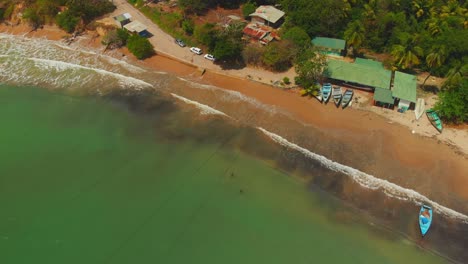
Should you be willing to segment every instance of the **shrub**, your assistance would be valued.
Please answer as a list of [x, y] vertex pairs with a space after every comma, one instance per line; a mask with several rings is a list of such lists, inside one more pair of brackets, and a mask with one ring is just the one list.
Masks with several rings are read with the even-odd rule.
[[290, 79], [288, 77], [284, 77], [283, 80], [283, 81], [286, 85], [290, 84]]
[[291, 43], [288, 41], [284, 41], [280, 42], [275, 42], [271, 43], [267, 46], [264, 54], [263, 55], [262, 61], [266, 66], [275, 71], [285, 71], [292, 66], [293, 51]]
[[442, 119], [448, 122], [457, 123], [461, 123], [468, 122], [468, 79], [464, 79], [459, 85], [460, 86], [455, 87], [450, 90], [444, 91], [439, 94], [439, 101], [435, 104], [435, 109], [439, 114]]
[[135, 55], [139, 60], [144, 59], [150, 57], [155, 54], [154, 48], [152, 44], [150, 43], [148, 39], [145, 38], [138, 35], [132, 35], [128, 38], [127, 42], [127, 46], [130, 52]]
[[215, 25], [210, 23], [203, 24], [205, 25], [195, 27], [194, 34], [194, 36], [198, 42], [209, 47], [209, 50], [213, 50], [215, 46], [216, 40], [217, 30], [215, 29]]
[[194, 22], [192, 21], [193, 20], [187, 19], [182, 22], [182, 28], [187, 35], [192, 35], [194, 32]]
[[10, 4], [5, 10], [3, 14], [3, 19], [7, 20], [10, 19], [11, 16], [14, 10], [15, 5], [14, 4]]
[[119, 48], [126, 45], [129, 35], [126, 30], [122, 29], [118, 29], [116, 30], [112, 30], [108, 31], [106, 35], [103, 37], [102, 42], [103, 45], [107, 45], [109, 49]]
[[30, 7], [26, 9], [25, 10], [23, 13], [23, 19], [27, 20], [30, 25], [35, 29], [37, 29], [43, 22], [42, 20], [37, 13], [36, 9], [32, 7]]
[[242, 53], [242, 55], [243, 59], [246, 64], [251, 65], [258, 66], [262, 64], [262, 59], [264, 51], [265, 51], [264, 48], [254, 44], [253, 44], [246, 46]]

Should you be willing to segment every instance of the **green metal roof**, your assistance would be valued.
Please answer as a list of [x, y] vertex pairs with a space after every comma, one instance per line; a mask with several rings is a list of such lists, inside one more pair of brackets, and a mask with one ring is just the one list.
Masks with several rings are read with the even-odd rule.
[[417, 81], [416, 76], [396, 71], [395, 73], [392, 91], [393, 96], [397, 98], [403, 99], [414, 103], [416, 102], [416, 95]]
[[351, 63], [339, 60], [328, 59], [328, 66], [327, 70], [324, 74], [329, 78], [349, 82], [355, 83], [372, 87], [376, 87], [385, 89], [389, 89], [391, 77], [391, 72], [383, 68], [375, 67], [370, 67], [370, 66], [357, 63]]
[[363, 65], [380, 69], [383, 69], [384, 67], [382, 63], [377, 61], [371, 60], [370, 59], [356, 58], [355, 61], [356, 65], [357, 64]]
[[394, 98], [392, 96], [392, 91], [388, 89], [379, 88], [375, 88], [374, 95], [374, 100], [377, 101], [384, 103], [392, 104], [393, 106], [394, 102]]
[[345, 46], [345, 40], [339, 39], [330, 38], [320, 37], [315, 37], [312, 41], [312, 43], [316, 46], [334, 49], [339, 50], [344, 50]]

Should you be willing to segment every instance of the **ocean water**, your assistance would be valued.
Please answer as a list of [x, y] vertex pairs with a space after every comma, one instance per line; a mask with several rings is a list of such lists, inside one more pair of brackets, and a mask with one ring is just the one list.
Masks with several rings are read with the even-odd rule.
[[[300, 124], [284, 110], [262, 104], [235, 92], [229, 92], [159, 72], [153, 72], [94, 51], [50, 41], [0, 35], [0, 111], [2, 123], [0, 133], [0, 263], [116, 263], [156, 262], [169, 263], [379, 263], [441, 263], [452, 261], [463, 263], [468, 231], [464, 207], [455, 199], [447, 206], [414, 191], [380, 179], [310, 151], [305, 146], [314, 141], [301, 135], [304, 128], [317, 139], [323, 136], [320, 132]], [[419, 203], [431, 201], [438, 213], [437, 223], [424, 241], [419, 237], [415, 212]], [[288, 125], [285, 131], [277, 124]]]

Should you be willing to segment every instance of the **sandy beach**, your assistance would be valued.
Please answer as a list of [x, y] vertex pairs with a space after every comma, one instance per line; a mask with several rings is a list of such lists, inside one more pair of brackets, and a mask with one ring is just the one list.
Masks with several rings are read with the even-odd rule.
[[[371, 107], [359, 107], [359, 103], [345, 110], [338, 109], [331, 104], [323, 105], [314, 99], [300, 96], [296, 90], [286, 90], [236, 76], [229, 76], [218, 71], [208, 69], [205, 74], [201, 76], [200, 68], [183, 61], [176, 60], [172, 57], [158, 55], [143, 61], [136, 61], [126, 49], [121, 49], [122, 58], [152, 69], [171, 73], [198, 82], [239, 92], [264, 104], [273, 106], [286, 110], [299, 120], [312, 126], [338, 142], [349, 142], [357, 152], [372, 156], [373, 161], [367, 164], [354, 164], [353, 157], [339, 156], [336, 161], [389, 180], [401, 186], [414, 189], [429, 196], [434, 193], [441, 192], [453, 193], [463, 199], [468, 199], [468, 177], [466, 173], [468, 166], [467, 157], [468, 149], [467, 130], [447, 128], [442, 135], [436, 136], [422, 133], [410, 127], [418, 124], [411, 123], [400, 125], [402, 121], [393, 116], [398, 112], [388, 113], [384, 110]], [[12, 27], [1, 25], [0, 32], [31, 37], [45, 37], [51, 40], [59, 40], [66, 36], [64, 32], [52, 26], [48, 26], [33, 32], [26, 26], [21, 25]], [[80, 44], [87, 47], [91, 46], [103, 50], [98, 38], [93, 38], [96, 32], [90, 32], [80, 40]], [[335, 159], [336, 152], [317, 145], [317, 151]], [[418, 186], [418, 181], [426, 174], [430, 176], [430, 186]], [[357, 91], [355, 96], [364, 102], [370, 96], [368, 93]], [[395, 177], [395, 173], [403, 173], [409, 176], [415, 174], [414, 178], [407, 178]], [[436, 191], [434, 186], [439, 186]], [[174, 49], [180, 48], [174, 45]]]

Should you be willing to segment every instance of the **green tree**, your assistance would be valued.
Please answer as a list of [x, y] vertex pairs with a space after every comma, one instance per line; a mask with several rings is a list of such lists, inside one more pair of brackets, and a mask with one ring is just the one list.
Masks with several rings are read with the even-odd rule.
[[439, 94], [439, 99], [434, 108], [437, 111], [441, 118], [447, 122], [460, 123], [468, 122], [468, 79], [466, 78], [459, 83], [460, 84], [451, 90], [443, 91]]
[[218, 32], [215, 27], [215, 24], [210, 23], [206, 23], [201, 26], [196, 26], [194, 32], [194, 36], [198, 42], [199, 42], [204, 45], [208, 46], [209, 50], [213, 50], [215, 46], [216, 41], [216, 37], [218, 33]]
[[468, 79], [468, 64], [460, 64], [449, 70], [446, 76], [446, 79], [442, 87], [443, 90], [452, 90], [459, 86], [463, 81], [464, 80]]
[[430, 53], [426, 56], [426, 64], [429, 68], [429, 73], [427, 77], [425, 79], [422, 86], [424, 87], [427, 80], [431, 75], [434, 68], [438, 68], [439, 67], [445, 62], [446, 56], [446, 50], [445, 46], [437, 46], [432, 49]]
[[242, 8], [242, 13], [245, 19], [249, 18], [249, 15], [255, 12], [256, 8], [257, 8], [255, 3], [250, 1], [249, 1], [243, 5]]
[[401, 34], [400, 38], [400, 44], [394, 45], [392, 48], [391, 54], [394, 58], [397, 67], [404, 69], [410, 68], [415, 65], [420, 65], [420, 58], [423, 54], [423, 50], [418, 44], [418, 35], [411, 36], [407, 34]]
[[230, 61], [239, 60], [240, 57], [241, 59], [242, 51], [242, 46], [240, 42], [237, 42], [231, 39], [226, 37], [222, 37], [217, 40], [213, 51], [213, 55], [219, 60], [224, 61]]
[[34, 30], [38, 28], [39, 26], [43, 24], [43, 22], [41, 18], [37, 13], [37, 9], [33, 7], [27, 7], [23, 13], [23, 19], [27, 20], [31, 27], [33, 27]]
[[128, 38], [127, 42], [127, 46], [130, 52], [135, 55], [139, 60], [144, 59], [150, 57], [155, 54], [154, 48], [147, 38], [142, 37], [138, 35], [132, 35]]
[[304, 59], [296, 64], [295, 68], [297, 75], [294, 82], [304, 88], [307, 92], [307, 94], [314, 94], [316, 90], [315, 84], [319, 82], [322, 78], [323, 74], [326, 69], [327, 64], [325, 56], [319, 52], [312, 49], [308, 51], [310, 55], [308, 59]]
[[246, 46], [242, 52], [242, 56], [243, 60], [246, 64], [256, 66], [260, 66], [262, 63], [263, 54], [266, 50], [264, 48], [259, 46], [256, 44], [251, 44]]
[[352, 47], [352, 52], [354, 56], [355, 51], [358, 51], [365, 39], [365, 30], [364, 26], [360, 20], [356, 20], [350, 23], [349, 23], [347, 28], [345, 32], [344, 33], [344, 37], [348, 45], [348, 46]]
[[283, 41], [279, 42], [272, 42], [267, 46], [263, 55], [262, 61], [264, 65], [271, 69], [275, 71], [285, 71], [289, 69], [292, 65], [292, 61], [294, 53], [293, 52], [293, 44], [288, 41]]
[[71, 11], [67, 10], [66, 10], [56, 16], [56, 22], [59, 27], [63, 29], [67, 32], [70, 33], [74, 31], [76, 27], [80, 20], [80, 18], [74, 15]]
[[291, 41], [299, 50], [303, 50], [311, 46], [311, 40], [309, 36], [306, 31], [301, 28], [297, 26], [292, 27], [286, 30], [282, 37], [282, 39]]
[[189, 14], [193, 13], [198, 14], [200, 14], [206, 10], [207, 6], [207, 1], [205, 0], [178, 0], [178, 2], [179, 6], [183, 9], [185, 13]]

